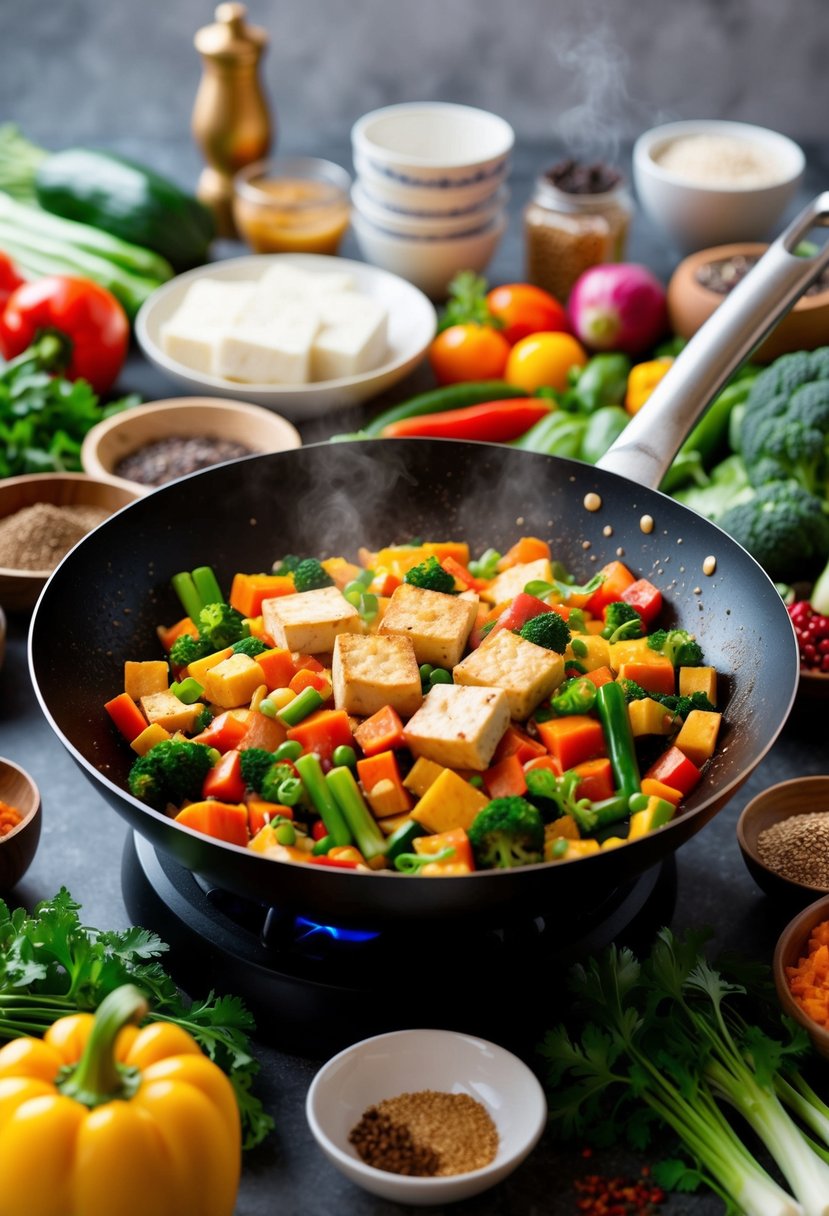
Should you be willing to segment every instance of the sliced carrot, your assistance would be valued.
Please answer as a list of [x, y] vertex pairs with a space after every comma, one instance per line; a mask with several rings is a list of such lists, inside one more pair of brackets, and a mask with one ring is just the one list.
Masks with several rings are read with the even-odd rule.
[[507, 729], [500, 741], [493, 756], [493, 763], [497, 763], [515, 753], [522, 765], [534, 757], [546, 754], [546, 749], [542, 743], [534, 739], [519, 728], [513, 723]]
[[277, 817], [293, 819], [293, 809], [280, 804], [256, 798], [248, 798], [247, 803], [248, 826], [251, 837], [255, 836], [263, 827]]
[[444, 570], [455, 578], [456, 584], [460, 583], [464, 590], [479, 590], [486, 585], [484, 581], [478, 579], [473, 576], [465, 565], [463, 565], [450, 556], [446, 556], [441, 563]]
[[248, 845], [248, 812], [245, 804], [231, 804], [213, 800], [206, 800], [191, 804], [177, 813], [175, 821], [196, 831], [223, 841], [244, 847]]
[[295, 670], [308, 670], [317, 672], [321, 672], [325, 670], [324, 665], [313, 656], [300, 653], [293, 660]]
[[601, 585], [587, 600], [585, 606], [589, 612], [595, 616], [601, 616], [605, 606], [611, 602], [620, 600], [625, 589], [635, 581], [634, 576], [628, 568], [620, 561], [616, 560], [605, 565], [600, 572], [605, 576]]
[[671, 694], [675, 693], [675, 672], [672, 662], [665, 656], [654, 651], [653, 659], [648, 658], [648, 662], [625, 662], [620, 665], [618, 675], [620, 679], [632, 680], [648, 692]]
[[258, 748], [268, 751], [273, 751], [285, 741], [287, 737], [286, 728], [277, 720], [268, 717], [257, 711], [253, 711], [248, 717], [244, 734], [236, 745], [240, 751], [252, 748]]
[[575, 766], [573, 771], [579, 774], [579, 783], [576, 789], [576, 796], [580, 798], [588, 798], [592, 801], [599, 801], [613, 797], [614, 789], [612, 766], [610, 760], [604, 757], [589, 760]]
[[401, 747], [405, 745], [402, 721], [396, 711], [390, 706], [385, 706], [364, 720], [354, 731], [354, 738], [366, 756], [373, 756], [382, 751]]
[[555, 757], [565, 771], [585, 761], [605, 754], [605, 743], [601, 724], [598, 720], [585, 715], [571, 715], [537, 724], [538, 733], [551, 755]]
[[260, 615], [263, 600], [294, 593], [295, 589], [292, 575], [245, 574], [238, 573], [234, 576], [229, 599], [231, 606], [235, 608], [245, 617], [251, 618]]
[[371, 585], [372, 593], [385, 598], [390, 597], [401, 584], [401, 580], [396, 574], [387, 571], [383, 571], [374, 579]]
[[499, 570], [505, 570], [512, 567], [545, 558], [549, 559], [551, 555], [549, 545], [538, 537], [522, 537], [511, 547], [498, 563]]
[[682, 792], [652, 777], [647, 777], [642, 779], [641, 784], [642, 793], [648, 796], [654, 796], [665, 800], [671, 802], [676, 806], [681, 802], [683, 796]]
[[325, 676], [321, 673], [304, 668], [294, 674], [289, 681], [288, 686], [292, 691], [298, 694], [308, 687], [313, 688], [321, 694], [326, 701], [331, 695], [331, 685]]
[[223, 802], [241, 802], [245, 793], [245, 784], [241, 771], [241, 755], [239, 750], [233, 749], [224, 753], [206, 775], [202, 788], [203, 799], [213, 798]]
[[234, 711], [227, 711], [216, 716], [206, 729], [198, 735], [194, 736], [193, 741], [212, 747], [223, 753], [238, 747], [247, 730], [249, 716], [242, 717], [237, 715]]
[[147, 728], [147, 721], [139, 708], [130, 696], [126, 693], [122, 693], [105, 703], [104, 708], [108, 712], [116, 727], [124, 737], [130, 743]]
[[300, 742], [305, 752], [315, 752], [321, 759], [329, 760], [334, 750], [339, 746], [353, 746], [354, 738], [352, 734], [349, 716], [342, 710], [330, 710], [322, 709], [312, 714], [297, 725], [287, 731], [288, 739]]
[[[393, 814], [401, 814], [410, 810], [413, 805], [413, 799], [403, 784], [396, 755], [392, 750], [386, 750], [357, 761], [357, 771], [359, 779], [376, 816], [383, 818]], [[378, 794], [374, 795], [376, 789]]]
[[162, 626], [158, 627], [157, 632], [160, 642], [168, 653], [177, 638], [185, 634], [195, 638], [199, 636], [198, 629], [189, 616], [183, 618], [168, 628]]
[[492, 766], [483, 773], [483, 780], [486, 789], [491, 798], [521, 796], [527, 791], [527, 782], [522, 764], [517, 754], [513, 753]]
[[270, 691], [288, 686], [290, 681], [297, 672], [289, 650], [279, 647], [274, 647], [256, 656], [256, 661], [262, 669], [269, 692]]
[[609, 667], [605, 666], [601, 666], [585, 673], [584, 677], [594, 684], [598, 688], [607, 683], [613, 682], [615, 678], [613, 673]]

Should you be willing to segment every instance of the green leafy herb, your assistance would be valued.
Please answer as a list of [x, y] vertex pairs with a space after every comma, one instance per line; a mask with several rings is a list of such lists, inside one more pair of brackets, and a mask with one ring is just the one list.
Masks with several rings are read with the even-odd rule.
[[82, 925], [79, 917], [80, 907], [64, 887], [52, 900], [39, 902], [31, 916], [23, 908], [12, 910], [0, 899], [0, 1041], [26, 1034], [41, 1035], [57, 1018], [80, 1011], [93, 1011], [105, 996], [125, 982], [135, 983], [146, 995], [152, 1009], [148, 1019], [174, 1022], [189, 1032], [207, 1054], [228, 1075], [234, 1087], [242, 1121], [244, 1148], [259, 1144], [273, 1128], [273, 1121], [250, 1088], [259, 1066], [253, 1056], [248, 1036], [256, 1024], [240, 998], [209, 993], [203, 1000], [185, 1003], [173, 981], [157, 960], [170, 947], [153, 933], [136, 925], [122, 932], [104, 931]]
[[462, 271], [453, 278], [448, 287], [448, 299], [439, 321], [438, 333], [454, 325], [471, 323], [485, 325], [491, 328], [502, 328], [502, 322], [491, 313], [486, 300], [487, 288], [486, 280], [471, 271]]
[[87, 380], [70, 381], [61, 377], [67, 354], [66, 344], [55, 334], [45, 333], [21, 355], [4, 366], [0, 372], [0, 477], [42, 472], [80, 471], [82, 467], [80, 457], [82, 439], [96, 423], [139, 402], [140, 398], [132, 394], [103, 408]]

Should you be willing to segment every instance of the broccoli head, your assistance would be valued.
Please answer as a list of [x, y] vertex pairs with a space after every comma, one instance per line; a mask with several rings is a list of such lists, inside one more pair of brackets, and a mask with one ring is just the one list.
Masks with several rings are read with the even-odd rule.
[[477, 866], [484, 868], [508, 868], [541, 862], [543, 858], [544, 840], [544, 825], [539, 811], [524, 798], [514, 796], [494, 799], [477, 814], [470, 827], [468, 833]]
[[623, 678], [617, 681], [622, 688], [626, 704], [632, 701], [643, 699], [652, 695], [636, 682], [627, 678]]
[[656, 630], [648, 636], [648, 644], [649, 648], [667, 657], [675, 667], [682, 666], [700, 666], [703, 662], [703, 653], [694, 636], [690, 632], [680, 629], [671, 630]]
[[316, 558], [307, 558], [299, 562], [293, 571], [294, 584], [296, 592], [305, 592], [335, 585], [334, 581], [321, 564]]
[[605, 624], [600, 636], [612, 642], [642, 637], [644, 633], [644, 628], [641, 614], [631, 605], [623, 601], [613, 601], [606, 606], [605, 613]]
[[248, 636], [242, 638], [231, 646], [234, 653], [242, 653], [249, 657], [254, 658], [268, 649], [267, 645], [259, 637]]
[[263, 780], [267, 772], [275, 763], [273, 752], [260, 748], [245, 748], [240, 753], [240, 760], [241, 774], [246, 786], [260, 794]]
[[200, 636], [214, 652], [230, 646], [248, 634], [248, 627], [242, 615], [227, 603], [218, 602], [206, 605], [200, 610], [198, 625]]
[[280, 559], [274, 562], [272, 566], [272, 573], [280, 575], [292, 574], [300, 563], [302, 559], [296, 555], [287, 555]]
[[410, 569], [404, 576], [404, 582], [423, 589], [444, 593], [451, 593], [455, 588], [455, 577], [444, 570], [436, 556], [432, 555], [424, 561]]
[[178, 805], [187, 800], [198, 800], [201, 796], [203, 782], [212, 766], [213, 756], [208, 746], [190, 741], [164, 740], [136, 759], [131, 768], [128, 778], [129, 789], [133, 795], [157, 809], [162, 809], [169, 803]]
[[823, 564], [829, 551], [829, 516], [826, 505], [795, 480], [771, 481], [758, 488], [750, 499], [732, 507], [721, 516], [718, 523], [761, 564], [772, 579], [779, 581], [790, 581], [807, 576], [809, 572]]
[[779, 359], [757, 377], [751, 388], [740, 430], [740, 448], [751, 484], [758, 489], [770, 481], [796, 480], [806, 491], [823, 498], [829, 477], [829, 355], [824, 348], [814, 352], [797, 352]]
[[202, 637], [196, 638], [186, 633], [177, 637], [169, 652], [170, 662], [176, 667], [184, 667], [204, 657], [211, 652], [211, 645]]
[[560, 654], [564, 653], [570, 641], [570, 629], [563, 617], [555, 612], [548, 612], [537, 615], [526, 622], [518, 632], [521, 637], [540, 646]]
[[659, 701], [663, 706], [677, 717], [684, 720], [693, 709], [711, 712], [717, 709], [703, 692], [698, 691], [687, 695], [663, 694], [648, 694], [654, 699]]

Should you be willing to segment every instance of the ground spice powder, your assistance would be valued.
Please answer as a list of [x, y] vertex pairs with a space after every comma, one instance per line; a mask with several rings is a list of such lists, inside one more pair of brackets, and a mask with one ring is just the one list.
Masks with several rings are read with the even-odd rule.
[[348, 1137], [365, 1163], [377, 1168], [408, 1175], [450, 1176], [482, 1168], [493, 1161], [498, 1148], [498, 1134], [494, 1123], [482, 1104], [466, 1094], [424, 1090], [386, 1099], [367, 1110]]
[[829, 811], [793, 815], [779, 821], [759, 834], [757, 840], [757, 852], [763, 863], [780, 875], [793, 881], [829, 890]]
[[31, 571], [53, 570], [65, 554], [92, 529], [108, 517], [109, 511], [90, 505], [75, 505], [59, 506], [49, 503], [36, 503], [20, 510], [0, 521], [0, 567]]

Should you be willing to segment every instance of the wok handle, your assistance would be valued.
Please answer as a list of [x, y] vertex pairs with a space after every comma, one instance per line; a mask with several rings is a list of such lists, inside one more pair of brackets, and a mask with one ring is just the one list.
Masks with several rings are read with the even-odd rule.
[[686, 436], [727, 380], [818, 275], [829, 265], [829, 240], [811, 256], [796, 255], [794, 251], [815, 226], [829, 227], [829, 192], [824, 192], [812, 201], [779, 236], [741, 282], [725, 298], [708, 321], [693, 336], [642, 408], [597, 464], [601, 468], [624, 476], [646, 487], [657, 488]]

